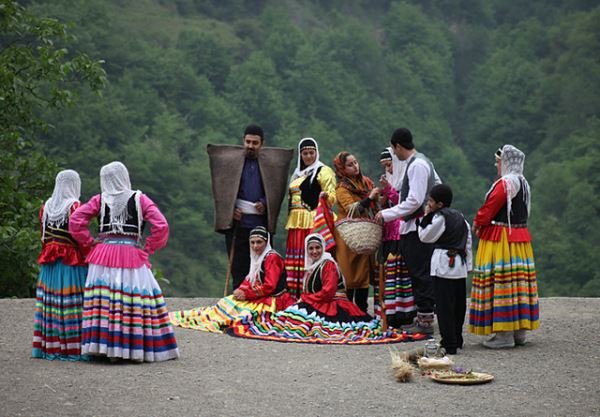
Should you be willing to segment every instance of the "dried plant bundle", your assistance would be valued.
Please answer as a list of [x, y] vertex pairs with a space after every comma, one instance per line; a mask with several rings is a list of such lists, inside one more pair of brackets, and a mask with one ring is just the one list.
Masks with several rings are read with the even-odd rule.
[[406, 360], [407, 356], [404, 352], [400, 351], [390, 348], [390, 352], [392, 363], [393, 374], [397, 381], [402, 382], [409, 382], [413, 378], [414, 374], [414, 367]]

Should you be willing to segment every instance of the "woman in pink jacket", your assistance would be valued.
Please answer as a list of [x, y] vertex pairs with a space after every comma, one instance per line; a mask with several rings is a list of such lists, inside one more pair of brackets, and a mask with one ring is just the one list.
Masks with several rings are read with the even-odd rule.
[[[82, 333], [82, 354], [106, 356], [112, 360], [126, 359], [138, 362], [154, 362], [177, 358], [179, 353], [162, 292], [152, 272], [148, 257], [157, 250], [165, 246], [168, 239], [168, 225], [165, 218], [151, 199], [140, 191], [132, 190], [127, 169], [121, 162], [112, 162], [100, 170], [101, 194], [93, 197], [73, 214], [69, 223], [69, 232], [81, 245], [94, 247], [87, 258], [89, 269], [85, 285]], [[98, 217], [99, 231], [96, 239], [92, 238], [87, 228], [92, 217]], [[151, 234], [143, 243], [142, 236], [146, 221], [152, 223]]]

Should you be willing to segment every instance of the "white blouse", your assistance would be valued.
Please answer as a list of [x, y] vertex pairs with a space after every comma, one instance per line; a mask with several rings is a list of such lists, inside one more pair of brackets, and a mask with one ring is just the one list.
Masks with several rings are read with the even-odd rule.
[[[466, 249], [466, 262], [464, 265], [459, 255], [455, 257], [454, 267], [449, 265], [449, 258], [447, 255], [447, 250], [438, 248], [434, 249], [431, 260], [430, 275], [443, 278], [454, 279], [466, 278], [468, 273], [472, 270], [472, 237], [469, 223], [465, 220], [468, 230]], [[445, 230], [445, 219], [443, 215], [439, 214], [434, 214], [432, 222], [425, 227], [418, 226], [418, 234], [421, 241], [425, 243], [435, 243], [441, 237]]]

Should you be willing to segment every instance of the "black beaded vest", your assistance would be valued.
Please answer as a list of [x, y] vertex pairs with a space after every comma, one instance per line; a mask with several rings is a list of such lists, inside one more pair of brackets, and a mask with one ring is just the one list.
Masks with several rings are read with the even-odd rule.
[[[521, 186], [519, 191], [516, 196], [512, 199], [511, 204], [510, 223], [512, 227], [526, 227], [528, 218], [527, 206], [524, 197], [524, 188], [522, 180], [521, 182]], [[492, 224], [496, 224], [504, 226], [508, 226], [509, 222], [508, 221], [507, 204], [505, 203], [493, 219]], [[500, 182], [495, 186], [501, 186], [501, 182]]]
[[[272, 295], [275, 296], [279, 295], [287, 291], [287, 276], [285, 266], [281, 273], [279, 278], [275, 289]], [[279, 253], [273, 251], [268, 254], [264, 258], [262, 263], [258, 278], [261, 285], [264, 283], [265, 273], [264, 271], [265, 267], [265, 262], [268, 257], [272, 254], [280, 257]]]
[[[312, 272], [306, 279], [303, 286], [303, 292], [308, 293], [314, 293], [318, 292], [322, 290], [323, 283], [322, 278], [322, 271], [324, 267], [329, 261], [325, 261], [314, 270]], [[338, 276], [338, 282], [337, 291], [344, 291], [345, 287], [343, 277], [341, 273]]]
[[[110, 208], [106, 204], [104, 212], [104, 219], [100, 219], [100, 215], [98, 218], [99, 226], [99, 234], [108, 235], [128, 236], [133, 238], [140, 239], [145, 227], [145, 221], [139, 222], [139, 217], [141, 214], [138, 209], [139, 194], [136, 191], [129, 199], [127, 203], [127, 219], [123, 225], [122, 223], [122, 231], [117, 227], [119, 225], [111, 224], [110, 219]], [[103, 201], [101, 204], [105, 204]]]
[[312, 175], [308, 175], [299, 187], [301, 191], [301, 196], [302, 202], [309, 206], [311, 210], [315, 210], [318, 205], [319, 194], [321, 193], [322, 189], [317, 179], [318, 176], [322, 167], [322, 166], [317, 169], [313, 182], [311, 184], [311, 179]]

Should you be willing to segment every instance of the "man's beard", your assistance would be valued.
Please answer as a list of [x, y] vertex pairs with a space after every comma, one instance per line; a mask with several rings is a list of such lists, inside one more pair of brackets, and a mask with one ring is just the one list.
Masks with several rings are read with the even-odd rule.
[[256, 150], [246, 149], [245, 154], [246, 158], [252, 159], [256, 159], [258, 155]]

